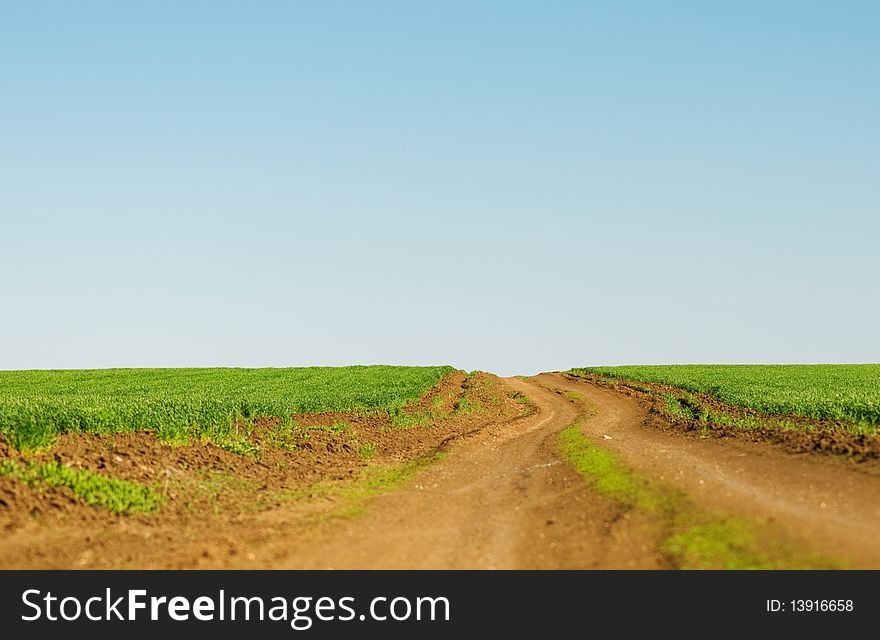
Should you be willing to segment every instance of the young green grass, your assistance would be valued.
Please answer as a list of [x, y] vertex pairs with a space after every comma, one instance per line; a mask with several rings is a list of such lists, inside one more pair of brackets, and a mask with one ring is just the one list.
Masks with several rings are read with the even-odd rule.
[[163, 498], [150, 488], [135, 482], [108, 478], [90, 471], [70, 468], [55, 461], [40, 463], [19, 463], [13, 460], [8, 459], [0, 461], [0, 476], [7, 476], [34, 486], [67, 487], [77, 496], [88, 504], [98, 506], [119, 514], [151, 513], [159, 510], [163, 502]]
[[448, 416], [445, 412], [435, 412], [431, 410], [419, 411], [411, 413], [401, 411], [391, 415], [391, 424], [395, 427], [403, 429], [408, 429], [418, 427], [428, 427], [434, 424], [435, 420], [442, 419]]
[[165, 441], [184, 444], [194, 438], [205, 438], [236, 452], [253, 453], [245, 444], [239, 427], [255, 417], [275, 417], [286, 423], [293, 414], [332, 411], [372, 412], [385, 410], [393, 415], [416, 400], [454, 369], [447, 367], [355, 366], [272, 369], [118, 369], [62, 371], [0, 371], [0, 432], [7, 443], [19, 451], [34, 451], [50, 447], [58, 434], [69, 432], [111, 433], [149, 430]]
[[635, 475], [630, 469], [619, 463], [610, 451], [593, 445], [583, 436], [578, 426], [571, 426], [560, 432], [559, 445], [562, 452], [577, 472], [590, 481], [594, 490], [601, 495], [626, 506], [650, 509], [656, 508], [656, 497]]
[[480, 402], [472, 398], [462, 397], [457, 403], [453, 411], [457, 414], [469, 414], [478, 412], [483, 410], [483, 407]]
[[791, 414], [815, 419], [853, 423], [856, 433], [876, 433], [880, 418], [880, 364], [862, 364], [858, 365], [682, 365], [591, 367], [573, 369], [570, 373], [594, 373], [610, 378], [669, 385], [693, 392], [711, 395], [728, 404], [746, 407], [766, 414], [783, 415]]
[[368, 461], [372, 459], [375, 455], [377, 448], [374, 443], [366, 443], [359, 446], [357, 450], [359, 457], [363, 460]]
[[810, 563], [790, 563], [786, 560], [777, 558], [760, 549], [761, 544], [753, 527], [741, 520], [715, 519], [702, 524], [693, 524], [670, 536], [661, 543], [661, 550], [671, 557], [676, 559], [676, 564], [682, 568], [693, 569], [723, 569], [740, 570], [744, 569], [829, 568], [820, 563], [816, 566]]

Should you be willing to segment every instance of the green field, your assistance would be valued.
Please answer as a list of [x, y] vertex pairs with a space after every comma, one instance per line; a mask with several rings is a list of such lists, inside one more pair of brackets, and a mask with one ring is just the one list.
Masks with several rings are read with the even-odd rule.
[[745, 407], [769, 414], [803, 416], [816, 419], [849, 422], [869, 427], [872, 432], [880, 422], [880, 364], [861, 364], [857, 365], [666, 365], [644, 366], [590, 367], [572, 369], [570, 373], [589, 373], [641, 382], [666, 384], [697, 393], [709, 394], [726, 403]]
[[354, 366], [340, 367], [234, 369], [230, 368], [194, 369], [131, 369], [20, 371], [0, 371], [0, 433], [13, 448], [25, 451], [49, 447], [59, 433], [70, 432], [111, 433], [149, 430], [165, 440], [184, 442], [193, 437], [207, 438], [235, 449], [238, 423], [259, 416], [278, 417], [286, 422], [292, 414], [331, 411], [363, 411], [385, 410], [394, 415], [407, 404], [416, 400], [454, 369], [450, 367]]

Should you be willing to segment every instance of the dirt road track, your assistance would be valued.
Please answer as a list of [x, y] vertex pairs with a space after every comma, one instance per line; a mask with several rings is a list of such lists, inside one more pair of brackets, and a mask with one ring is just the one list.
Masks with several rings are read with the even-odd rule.
[[583, 425], [584, 432], [617, 453], [622, 460], [642, 474], [685, 490], [701, 508], [777, 524], [810, 549], [860, 567], [880, 567], [880, 478], [840, 461], [811, 455], [793, 456], [768, 445], [725, 440], [698, 440], [656, 430], [644, 425], [648, 410], [636, 400], [584, 382], [569, 380], [558, 374], [544, 374], [530, 380], [508, 379], [505, 383], [528, 396], [539, 408], [537, 415], [510, 424], [495, 425], [454, 445], [447, 458], [419, 475], [408, 487], [372, 501], [365, 516], [328, 523], [299, 543], [295, 551], [276, 558], [275, 567], [300, 568], [661, 568], [665, 560], [655, 551], [658, 530], [636, 511], [623, 511], [589, 491], [585, 482], [560, 458], [555, 444], [558, 432], [570, 424], [583, 409], [551, 389], [575, 390], [597, 413]]
[[365, 516], [330, 523], [297, 546], [299, 550], [273, 564], [279, 568], [400, 568], [417, 569], [494, 568], [571, 568], [660, 567], [663, 561], [654, 553], [652, 525], [634, 513], [625, 513], [593, 494], [570, 466], [561, 461], [556, 446], [556, 435], [573, 421], [579, 412], [570, 401], [537, 385], [517, 379], [508, 379], [506, 384], [526, 394], [540, 409], [534, 416], [503, 425], [495, 425], [455, 444], [447, 458], [417, 476], [410, 486], [372, 501]]

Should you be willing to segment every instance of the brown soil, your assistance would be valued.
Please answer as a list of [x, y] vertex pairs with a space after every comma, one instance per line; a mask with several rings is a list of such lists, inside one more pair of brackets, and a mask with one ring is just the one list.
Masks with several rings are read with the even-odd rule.
[[[863, 472], [868, 466], [811, 454], [796, 454], [776, 445], [733, 438], [692, 438], [662, 419], [650, 400], [557, 374], [502, 381], [488, 374], [449, 376], [409, 412], [423, 426], [397, 427], [386, 414], [298, 416], [294, 451], [267, 445], [275, 437], [271, 421], [257, 421], [251, 439], [263, 449], [260, 457], [234, 455], [205, 442], [172, 448], [146, 434], [64, 436], [48, 457], [115, 477], [149, 483], [168, 498], [158, 514], [122, 517], [86, 505], [65, 489], [37, 489], [0, 477], [0, 568], [19, 568], [664, 568], [667, 560], [656, 550], [662, 527], [637, 510], [627, 510], [599, 496], [559, 457], [557, 434], [581, 415], [593, 414], [581, 427], [586, 435], [617, 453], [621, 460], [656, 482], [668, 483], [687, 493], [701, 508], [776, 523], [804, 547], [842, 558], [854, 566], [880, 567], [880, 474]], [[362, 502], [365, 512], [356, 515], [343, 489], [361, 486], [372, 471], [393, 468], [442, 450], [446, 457], [425, 467], [395, 490]], [[364, 444], [375, 444], [375, 455], [368, 462], [358, 454]], [[554, 390], [577, 390], [574, 400]], [[0, 459], [16, 455], [0, 449]]]

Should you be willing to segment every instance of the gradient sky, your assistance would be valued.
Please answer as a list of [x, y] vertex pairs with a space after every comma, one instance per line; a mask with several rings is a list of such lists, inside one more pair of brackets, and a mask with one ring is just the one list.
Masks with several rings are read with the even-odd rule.
[[448, 364], [512, 375], [589, 364], [704, 362], [880, 362], [880, 2], [154, 2], [84, 2], [3, 2], [0, 13], [0, 369], [129, 366], [286, 366], [364, 363]]

